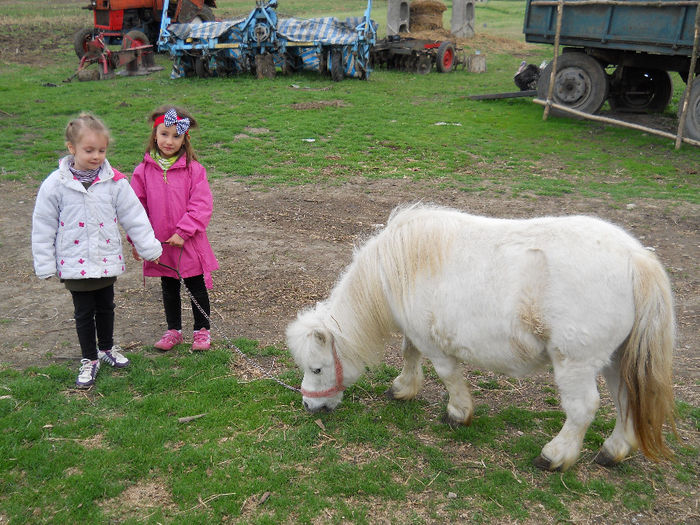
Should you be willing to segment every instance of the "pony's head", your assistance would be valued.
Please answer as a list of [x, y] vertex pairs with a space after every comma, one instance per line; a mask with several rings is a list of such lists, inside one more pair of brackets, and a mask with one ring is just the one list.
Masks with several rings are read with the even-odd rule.
[[335, 335], [323, 322], [324, 305], [321, 303], [314, 309], [301, 312], [295, 321], [289, 324], [286, 331], [287, 345], [296, 363], [304, 373], [301, 388], [304, 407], [310, 412], [333, 410], [341, 402], [345, 388], [355, 382], [359, 374], [351, 363], [343, 361], [337, 347], [338, 343]]

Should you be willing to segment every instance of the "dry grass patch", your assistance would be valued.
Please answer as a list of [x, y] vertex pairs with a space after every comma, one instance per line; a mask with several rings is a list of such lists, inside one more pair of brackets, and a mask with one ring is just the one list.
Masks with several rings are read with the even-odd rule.
[[178, 509], [173, 500], [171, 492], [163, 481], [158, 480], [142, 481], [128, 487], [118, 496], [107, 500], [99, 504], [103, 511], [114, 520], [120, 522], [130, 519], [143, 520], [149, 515], [161, 509], [165, 515], [174, 514]]

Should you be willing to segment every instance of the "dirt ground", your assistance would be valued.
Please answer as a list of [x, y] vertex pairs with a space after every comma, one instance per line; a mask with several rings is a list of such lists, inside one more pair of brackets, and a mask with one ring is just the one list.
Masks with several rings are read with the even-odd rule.
[[[700, 207], [687, 204], [676, 205], [660, 201], [618, 203], [611, 200], [569, 197], [521, 198], [488, 197], [455, 190], [446, 190], [404, 179], [373, 182], [360, 180], [338, 185], [253, 190], [232, 180], [217, 179], [212, 182], [216, 210], [208, 232], [222, 268], [214, 274], [214, 287], [211, 293], [214, 339], [243, 337], [260, 341], [262, 345], [283, 345], [285, 327], [298, 310], [325, 298], [342, 269], [349, 263], [354, 245], [375, 231], [397, 204], [420, 200], [451, 206], [477, 214], [504, 217], [527, 217], [562, 214], [593, 214], [620, 224], [655, 250], [673, 279], [678, 321], [678, 340], [675, 365], [682, 399], [698, 404], [698, 392], [693, 383], [700, 378], [700, 271]], [[0, 299], [3, 337], [0, 343], [0, 362], [17, 368], [79, 358], [70, 295], [56, 279], [41, 282], [33, 274], [30, 246], [31, 216], [38, 183], [4, 182], [0, 184], [0, 209], [14, 211], [0, 216], [0, 226], [3, 230]], [[158, 279], [142, 279], [139, 264], [132, 260], [116, 285], [116, 341], [128, 351], [138, 351], [144, 345], [152, 345], [165, 329]], [[189, 306], [184, 302], [183, 319], [186, 324], [192, 321]]]

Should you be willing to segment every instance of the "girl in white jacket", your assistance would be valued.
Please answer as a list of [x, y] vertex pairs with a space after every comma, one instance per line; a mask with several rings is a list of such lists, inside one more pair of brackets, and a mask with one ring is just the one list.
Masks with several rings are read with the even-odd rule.
[[81, 367], [76, 383], [77, 388], [88, 388], [93, 385], [101, 361], [118, 368], [127, 366], [129, 362], [113, 344], [114, 312], [114, 281], [126, 269], [118, 223], [126, 230], [138, 252], [144, 259], [157, 261], [162, 252], [161, 244], [155, 237], [145, 211], [125, 176], [112, 168], [106, 158], [106, 152], [110, 139], [109, 131], [99, 119], [88, 113], [83, 113], [68, 123], [65, 134], [66, 142], [70, 154], [59, 161], [59, 168], [46, 178], [39, 189], [33, 214], [32, 245], [35, 272], [42, 280], [57, 275], [72, 295], [75, 313], [76, 328], [82, 353]]

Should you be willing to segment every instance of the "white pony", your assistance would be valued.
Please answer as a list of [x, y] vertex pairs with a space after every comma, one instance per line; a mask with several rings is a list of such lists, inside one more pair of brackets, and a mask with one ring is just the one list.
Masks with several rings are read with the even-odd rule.
[[403, 335], [404, 367], [388, 393], [395, 399], [413, 399], [423, 384], [421, 354], [429, 359], [448, 390], [447, 421], [452, 424], [470, 424], [474, 405], [459, 362], [519, 377], [551, 363], [567, 420], [558, 435], [544, 446], [534, 464], [543, 469], [566, 470], [577, 460], [585, 433], [599, 405], [596, 377], [603, 373], [617, 409], [616, 425], [595, 460], [602, 465], [615, 465], [638, 447], [653, 460], [672, 455], [662, 436], [662, 427], [667, 421], [675, 433], [671, 366], [674, 341], [674, 314], [670, 282], [656, 256], [620, 228], [592, 217], [577, 216], [511, 220], [475, 216], [436, 206], [414, 205], [394, 210], [385, 228], [355, 251], [353, 259], [326, 300], [301, 313], [286, 329], [287, 344], [297, 364], [303, 370], [302, 391], [304, 407], [311, 412], [334, 409], [341, 401], [344, 389], [354, 383], [367, 367], [381, 361], [387, 337], [399, 330]]

